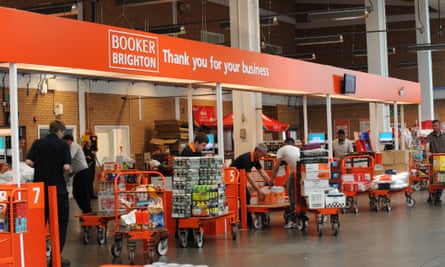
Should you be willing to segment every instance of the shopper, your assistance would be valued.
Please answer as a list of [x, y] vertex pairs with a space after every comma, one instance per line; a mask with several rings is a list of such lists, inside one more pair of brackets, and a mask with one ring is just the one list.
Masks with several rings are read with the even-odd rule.
[[[264, 143], [261, 143], [256, 146], [254, 150], [249, 152], [244, 153], [239, 156], [232, 162], [231, 166], [235, 167], [239, 170], [245, 170], [246, 174], [247, 180], [252, 188], [257, 192], [259, 199], [263, 200], [265, 197], [264, 193], [260, 189], [260, 188], [255, 182], [252, 176], [252, 168], [256, 167], [255, 168], [264, 180], [266, 184], [271, 185], [273, 184], [273, 180], [269, 176], [263, 169], [261, 164], [260, 159], [266, 156], [268, 148]], [[252, 226], [253, 218], [252, 220], [252, 215], [248, 212], [247, 220], [248, 226]], [[250, 193], [248, 189], [246, 189], [246, 200], [247, 204], [250, 204]]]
[[333, 146], [333, 152], [335, 157], [342, 158], [350, 153], [354, 152], [353, 146], [353, 142], [345, 137], [345, 133], [343, 129], [339, 129], [337, 132], [337, 139], [334, 140], [332, 144]]
[[87, 214], [92, 212], [90, 200], [89, 190], [89, 168], [83, 152], [81, 146], [74, 142], [74, 138], [71, 134], [63, 135], [63, 138], [67, 143], [70, 147], [71, 157], [71, 169], [68, 175], [73, 177], [73, 196], [80, 209], [82, 210], [83, 214]]
[[[71, 160], [70, 149], [66, 142], [62, 140], [66, 127], [62, 121], [56, 120], [49, 124], [49, 134], [45, 137], [34, 141], [28, 154], [25, 161], [27, 165], [34, 168], [34, 182], [44, 182], [45, 194], [45, 218], [48, 222], [49, 214], [48, 191], [48, 186], [56, 186], [57, 192], [58, 220], [59, 227], [60, 249], [62, 251], [65, 243], [69, 216], [69, 206], [68, 193], [64, 176], [64, 172], [70, 169]], [[62, 266], [70, 266], [70, 261], [62, 258]]]
[[[441, 127], [441, 122], [438, 120], [433, 120], [432, 125], [433, 123], [433, 131], [427, 137], [426, 150], [426, 155], [432, 166], [433, 160], [432, 154], [437, 153], [445, 153], [445, 133], [442, 132]], [[441, 203], [442, 190], [437, 188], [435, 196], [429, 195], [427, 202], [434, 200], [435, 203]], [[430, 183], [433, 183], [433, 170], [431, 167], [430, 171], [431, 175], [430, 176]]]
[[91, 140], [86, 140], [83, 147], [83, 151], [89, 170], [88, 189], [89, 197], [92, 199], [97, 199], [97, 196], [95, 195], [94, 188], [94, 184], [96, 169], [96, 161], [97, 161], [95, 153], [92, 149], [92, 144]]
[[295, 210], [296, 206], [295, 183], [295, 170], [297, 162], [300, 160], [300, 149], [295, 146], [295, 140], [292, 138], [287, 138], [284, 142], [283, 146], [277, 150], [276, 161], [272, 169], [272, 179], [276, 178], [279, 167], [284, 163], [287, 164], [290, 169], [290, 174], [288, 178], [284, 183], [284, 185], [288, 191], [288, 196], [290, 204], [289, 217], [284, 227], [286, 229], [297, 228]]
[[193, 142], [189, 143], [183, 150], [181, 153], [181, 156], [202, 156], [202, 152], [205, 148], [209, 141], [209, 140], [206, 134], [199, 132], [201, 133], [197, 133], [195, 137]]

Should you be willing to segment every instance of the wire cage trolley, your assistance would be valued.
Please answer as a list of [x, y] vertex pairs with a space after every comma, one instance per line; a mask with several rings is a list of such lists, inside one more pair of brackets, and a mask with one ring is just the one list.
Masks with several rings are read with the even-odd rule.
[[168, 248], [168, 233], [164, 216], [166, 210], [165, 191], [165, 178], [159, 171], [127, 171], [123, 172], [119, 172], [114, 179], [114, 197], [115, 201], [114, 206], [115, 211], [114, 216], [116, 227], [114, 233], [114, 242], [111, 248], [112, 255], [120, 258], [122, 250], [124, 237], [127, 239], [127, 250], [130, 263], [134, 264], [136, 252], [136, 245], [138, 240], [142, 240], [145, 259], [149, 262], [153, 262], [159, 256], [166, 256]]
[[429, 188], [428, 186], [431, 174], [431, 164], [426, 158], [423, 150], [412, 150], [409, 154], [409, 162], [410, 178], [412, 185], [413, 190], [418, 191]]
[[[178, 236], [179, 246], [185, 248], [188, 246], [188, 235], [192, 233], [195, 246], [199, 248], [202, 248], [204, 244], [204, 225], [210, 223], [224, 220], [230, 224], [232, 240], [236, 240], [239, 221], [238, 217], [239, 197], [239, 172], [235, 167], [223, 168], [223, 192], [218, 190], [218, 199], [224, 199], [225, 210], [220, 210], [212, 215], [207, 210], [209, 206], [195, 204], [200, 201], [193, 200], [192, 214], [193, 216], [181, 218], [177, 217], [177, 213], [173, 216], [177, 218]], [[205, 198], [211, 200], [211, 192], [205, 192], [206, 190], [198, 193]], [[193, 187], [192, 200], [196, 196], [199, 185], [195, 185]]]
[[19, 251], [16, 247], [19, 241], [14, 235], [27, 232], [27, 201], [22, 199], [19, 195], [26, 192], [26, 189], [14, 188], [2, 188], [0, 195], [0, 234], [1, 242], [4, 242], [10, 246], [3, 246], [4, 250], [0, 257], [0, 266], [19, 266], [21, 262], [16, 262], [19, 258]]
[[334, 236], [338, 235], [340, 228], [340, 210], [345, 206], [345, 197], [343, 193], [325, 194], [329, 187], [330, 167], [328, 162], [324, 163], [317, 162], [311, 163], [303, 163], [299, 162], [297, 165], [297, 176], [295, 180], [296, 186], [295, 195], [296, 193], [296, 205], [295, 210], [297, 222], [296, 223], [297, 229], [305, 232], [307, 231], [309, 218], [307, 214], [309, 213], [314, 214], [318, 236], [322, 236], [325, 225], [329, 219], [331, 226], [332, 233]]
[[347, 155], [341, 159], [341, 190], [346, 197], [346, 201], [345, 206], [342, 211], [344, 213], [350, 210], [354, 213], [359, 213], [358, 202], [358, 193], [363, 192], [367, 192], [370, 187], [370, 183], [374, 173], [374, 157], [368, 154], [364, 154], [362, 155]]
[[441, 199], [442, 192], [445, 188], [445, 153], [434, 153], [432, 156], [432, 173], [431, 182], [428, 187], [429, 195], [429, 202], [434, 205], [441, 204]]

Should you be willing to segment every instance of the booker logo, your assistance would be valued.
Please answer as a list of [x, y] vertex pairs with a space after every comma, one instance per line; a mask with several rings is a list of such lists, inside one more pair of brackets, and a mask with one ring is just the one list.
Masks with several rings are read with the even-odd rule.
[[158, 42], [158, 38], [154, 37], [113, 30], [109, 30], [108, 35], [109, 59], [109, 67], [112, 68], [141, 71], [150, 72], [159, 72], [159, 61], [158, 54], [159, 47]]

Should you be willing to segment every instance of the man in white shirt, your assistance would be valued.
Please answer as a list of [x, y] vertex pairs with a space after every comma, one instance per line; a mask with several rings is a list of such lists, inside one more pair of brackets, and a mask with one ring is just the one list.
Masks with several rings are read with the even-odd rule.
[[338, 138], [333, 141], [333, 152], [335, 157], [340, 158], [344, 157], [350, 153], [354, 152], [353, 146], [353, 142], [345, 137], [345, 133], [343, 129], [339, 129], [337, 133], [337, 137]]
[[290, 174], [284, 185], [288, 190], [288, 194], [290, 205], [290, 217], [288, 221], [284, 227], [286, 229], [296, 228], [295, 202], [296, 198], [295, 193], [295, 177], [296, 172], [295, 168], [297, 163], [300, 159], [300, 149], [295, 146], [295, 142], [293, 138], [288, 138], [284, 141], [284, 145], [278, 149], [277, 154], [277, 159], [276, 163], [273, 167], [272, 172], [272, 180], [276, 177], [279, 167], [283, 161], [290, 167]]
[[71, 157], [71, 170], [70, 175], [74, 175], [73, 178], [73, 196], [84, 215], [92, 212], [90, 197], [88, 189], [89, 179], [89, 168], [84, 154], [81, 146], [73, 141], [73, 136], [69, 134], [63, 136], [63, 138], [67, 143], [70, 147]]

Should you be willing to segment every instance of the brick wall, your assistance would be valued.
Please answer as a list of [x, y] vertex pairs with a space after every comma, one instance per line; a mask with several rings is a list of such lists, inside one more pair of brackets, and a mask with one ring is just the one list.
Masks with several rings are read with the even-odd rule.
[[[154, 135], [154, 120], [166, 120], [175, 119], [175, 98], [142, 98], [143, 112], [143, 118], [139, 118], [139, 99], [126, 100], [122, 99], [124, 95], [101, 94], [95, 93], [86, 93], [86, 114], [87, 118], [86, 127], [92, 129], [96, 126], [105, 125], [130, 125], [131, 139], [131, 150], [134, 154], [152, 150], [149, 142]], [[28, 94], [26, 89], [18, 89], [19, 108], [19, 126], [26, 126], [26, 138], [28, 150], [32, 143], [38, 136], [38, 125], [47, 126], [53, 119], [60, 119], [68, 125], [73, 125], [77, 127], [76, 139], [80, 140], [79, 117], [77, 92], [57, 91], [49, 91], [44, 95], [39, 94], [37, 90], [31, 88]], [[263, 113], [288, 124], [299, 129], [299, 136], [303, 135], [303, 112], [301, 106], [278, 105], [263, 107]], [[351, 131], [359, 131], [359, 118], [369, 118], [368, 103], [355, 103], [351, 104], [333, 105], [332, 110], [333, 119], [349, 119]], [[308, 113], [309, 131], [316, 132], [326, 132], [326, 105], [318, 105], [308, 107]], [[405, 105], [405, 119], [408, 127], [415, 125], [418, 112], [418, 105]], [[439, 119], [445, 121], [445, 100], [436, 100], [435, 105], [435, 113]], [[180, 101], [180, 120], [187, 120], [187, 100], [183, 98]], [[193, 99], [193, 105], [217, 105], [214, 100]], [[232, 102], [226, 100], [223, 104], [223, 114], [225, 115], [232, 112]], [[54, 115], [54, 103], [63, 103], [63, 114], [59, 116]], [[3, 112], [0, 118], [5, 126], [5, 116]]]

